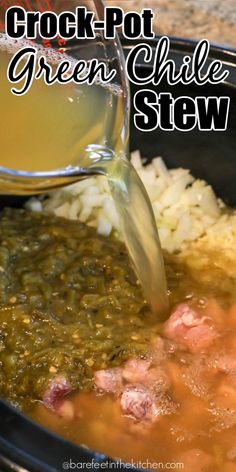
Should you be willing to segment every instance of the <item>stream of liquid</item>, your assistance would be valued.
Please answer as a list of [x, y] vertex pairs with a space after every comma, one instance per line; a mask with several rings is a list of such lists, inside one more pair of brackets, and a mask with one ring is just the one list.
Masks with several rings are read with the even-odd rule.
[[[127, 158], [127, 143], [124, 139], [124, 110], [122, 94], [118, 90], [97, 85], [87, 86], [77, 86], [73, 84], [46, 86], [43, 80], [35, 80], [26, 95], [16, 97], [11, 92], [12, 85], [7, 81], [7, 67], [15, 50], [2, 34], [0, 41], [0, 94], [1, 126], [0, 131], [1, 153], [0, 166], [10, 169], [35, 172], [62, 169], [68, 166], [80, 166], [94, 173], [102, 173], [107, 176], [113, 198], [118, 212], [122, 234], [135, 270], [151, 309], [158, 314], [160, 321], [165, 319], [168, 307], [166, 281], [162, 253], [155, 221], [151, 205], [144, 187], [139, 177]], [[1, 174], [1, 193], [27, 194], [38, 193], [69, 183], [70, 179], [57, 178], [33, 181], [30, 187], [30, 181], [7, 181]], [[48, 50], [45, 54], [55, 63], [55, 56]], [[21, 89], [22, 84], [16, 86]]]

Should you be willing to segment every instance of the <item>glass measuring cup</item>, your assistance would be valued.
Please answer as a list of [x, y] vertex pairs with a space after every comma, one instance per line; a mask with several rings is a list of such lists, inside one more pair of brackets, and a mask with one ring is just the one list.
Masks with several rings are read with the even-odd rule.
[[[52, 11], [58, 14], [65, 10], [75, 12], [75, 7], [84, 6], [95, 14], [95, 19], [103, 20], [104, 6], [102, 0], [87, 1], [59, 0], [21, 0], [17, 2], [6, 0], [0, 3], [0, 54], [7, 54], [8, 63], [15, 52], [25, 45], [36, 46], [38, 53], [51, 58], [53, 52], [58, 53], [58, 61], [69, 57], [73, 64], [82, 59], [88, 61], [95, 58], [106, 64], [108, 70], [115, 69], [117, 74], [110, 83], [99, 90], [100, 99], [96, 90], [90, 86], [62, 85], [56, 91], [54, 85], [37, 88], [37, 100], [31, 90], [21, 97], [13, 96], [10, 91], [13, 85], [6, 81], [6, 67], [0, 68], [0, 82], [5, 81], [4, 90], [0, 92], [0, 107], [7, 113], [2, 113], [2, 125], [0, 131], [0, 140], [2, 147], [0, 162], [0, 193], [25, 194], [40, 193], [93, 174], [103, 174], [103, 163], [112, 158], [114, 150], [126, 149], [128, 139], [129, 103], [129, 95], [127, 81], [124, 71], [124, 61], [122, 49], [118, 37], [113, 40], [105, 41], [102, 32], [96, 32], [96, 38], [92, 40], [65, 40], [59, 37], [52, 41], [44, 40], [39, 37], [34, 41], [12, 40], [6, 37], [4, 20], [7, 9], [12, 6], [22, 6], [27, 11]], [[99, 125], [99, 130], [91, 135], [88, 131], [91, 121], [95, 127]], [[59, 101], [54, 96], [58, 94], [63, 94], [62, 107], [57, 106]], [[32, 89], [38, 86], [34, 82]], [[4, 93], [8, 94], [6, 99]]]

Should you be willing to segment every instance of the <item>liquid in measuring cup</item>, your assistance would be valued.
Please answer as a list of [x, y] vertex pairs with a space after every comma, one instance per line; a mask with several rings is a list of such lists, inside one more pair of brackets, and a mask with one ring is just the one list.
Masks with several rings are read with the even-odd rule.
[[[55, 84], [51, 86], [46, 85], [42, 79], [34, 81], [29, 91], [24, 96], [14, 96], [10, 90], [12, 85], [7, 81], [7, 68], [16, 46], [5, 40], [0, 43], [0, 93], [1, 121], [0, 136], [2, 148], [0, 165], [12, 169], [35, 172], [59, 169], [69, 166], [97, 167], [92, 160], [92, 154], [85, 153], [85, 149], [101, 146], [111, 149], [110, 158], [102, 159], [97, 165], [102, 166], [103, 172], [107, 177], [119, 217], [121, 230], [138, 278], [142, 285], [146, 299], [153, 311], [157, 313], [160, 320], [166, 318], [167, 308], [166, 281], [162, 254], [154, 217], [148, 196], [136, 172], [125, 156], [126, 146], [122, 138], [124, 123], [123, 95], [115, 88], [98, 85]], [[45, 49], [45, 55], [55, 64], [59, 54]], [[47, 190], [51, 182], [47, 180]], [[55, 178], [51, 186], [55, 186]]]
[[[83, 163], [84, 150], [89, 144], [96, 143], [107, 145], [106, 136], [109, 136], [109, 144], [113, 147], [118, 141], [123, 124], [122, 107], [122, 97], [105, 88], [98, 85], [75, 85], [75, 83], [46, 85], [42, 79], [34, 80], [28, 92], [21, 96], [17, 96], [11, 93], [12, 86], [20, 90], [23, 85], [24, 79], [18, 84], [10, 84], [7, 78], [7, 69], [13, 53], [26, 44], [22, 41], [18, 43], [18, 49], [12, 42], [0, 39], [0, 65], [0, 94], [1, 120], [1, 165], [11, 169], [36, 172], [37, 171], [49, 171]], [[52, 59], [52, 66], [58, 66], [59, 61], [57, 52], [44, 49], [47, 60]]]

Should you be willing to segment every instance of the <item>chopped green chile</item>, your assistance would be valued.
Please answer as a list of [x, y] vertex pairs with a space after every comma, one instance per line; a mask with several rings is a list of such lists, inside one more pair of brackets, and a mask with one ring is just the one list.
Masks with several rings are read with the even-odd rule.
[[1, 367], [0, 394], [22, 408], [28, 408], [30, 402], [41, 398], [45, 389], [56, 373], [65, 374], [74, 389], [87, 390], [92, 386], [93, 370], [119, 364], [135, 354], [143, 353], [147, 350], [150, 328], [158, 332], [155, 317], [150, 313], [129, 261], [124, 245], [115, 239], [98, 236], [95, 230], [79, 223], [51, 216], [45, 216], [17, 209], [5, 209], [0, 217], [0, 361]]

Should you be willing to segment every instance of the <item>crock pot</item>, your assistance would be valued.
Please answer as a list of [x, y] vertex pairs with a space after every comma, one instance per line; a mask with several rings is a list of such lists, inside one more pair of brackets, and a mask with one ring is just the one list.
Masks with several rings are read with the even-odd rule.
[[[188, 132], [175, 131], [167, 132], [158, 129], [146, 133], [137, 130], [133, 123], [134, 110], [132, 105], [131, 116], [131, 150], [139, 149], [142, 155], [150, 159], [158, 155], [162, 156], [169, 167], [182, 167], [189, 168], [195, 177], [205, 179], [213, 186], [218, 196], [232, 206], [236, 206], [236, 51], [215, 46], [211, 46], [208, 63], [215, 59], [220, 59], [224, 67], [230, 71], [226, 83], [219, 85], [201, 86], [201, 96], [229, 96], [231, 100], [227, 131], [222, 132], [218, 131], [211, 131], [205, 132], [194, 129]], [[89, 468], [91, 470], [98, 470], [97, 464], [107, 462], [107, 469], [109, 469], [109, 459], [102, 454], [73, 444], [46, 430], [26, 417], [6, 402], [0, 399], [0, 471], [57, 472], [67, 470], [72, 470], [75, 463], [74, 470]], [[175, 61], [177, 71], [182, 62], [183, 55], [187, 54], [192, 55], [196, 45], [194, 41], [175, 38], [171, 38], [170, 58]], [[180, 85], [172, 87], [163, 80], [158, 87], [151, 86], [145, 86], [145, 88], [155, 89], [159, 92], [171, 92], [174, 98], [186, 95], [194, 98], [199, 92], [199, 88], [193, 85]], [[24, 200], [22, 198], [2, 196], [0, 200], [0, 207], [7, 206], [21, 206]], [[141, 59], [137, 65], [139, 72], [145, 74], [151, 65], [146, 65]], [[135, 43], [131, 41], [123, 40], [124, 51], [126, 56]], [[156, 47], [158, 36], [154, 40], [148, 41], [152, 48]], [[139, 87], [131, 85], [132, 97]], [[121, 463], [115, 470], [125, 470]]]

